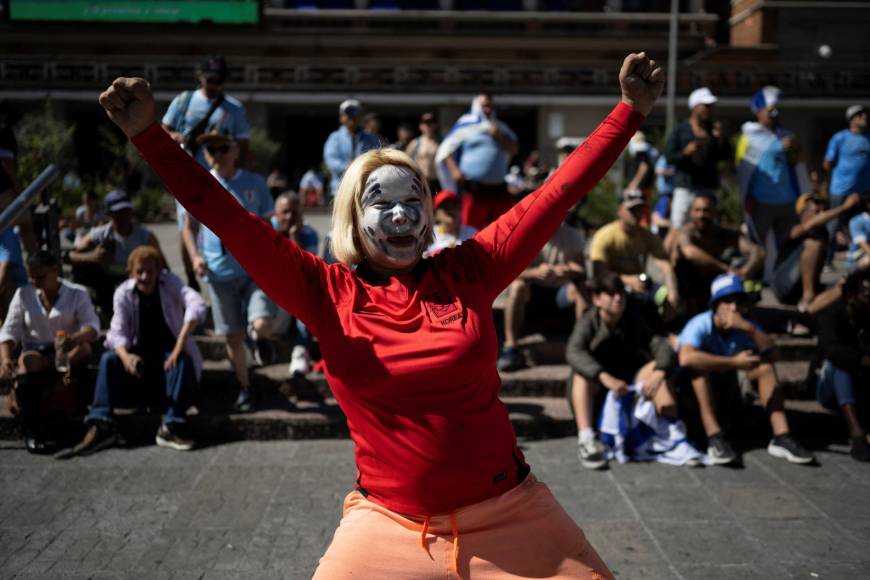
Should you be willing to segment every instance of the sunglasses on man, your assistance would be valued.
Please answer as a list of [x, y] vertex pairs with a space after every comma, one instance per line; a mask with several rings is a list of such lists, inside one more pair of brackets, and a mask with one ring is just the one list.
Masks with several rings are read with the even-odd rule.
[[224, 145], [210, 146], [205, 146], [208, 153], [214, 156], [219, 153], [224, 154], [228, 153], [230, 149], [230, 144], [222, 144]]

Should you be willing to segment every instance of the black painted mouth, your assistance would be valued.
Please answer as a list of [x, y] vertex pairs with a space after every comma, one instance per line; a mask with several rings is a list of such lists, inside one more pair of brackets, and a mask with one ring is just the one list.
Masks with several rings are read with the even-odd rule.
[[387, 241], [390, 245], [398, 247], [411, 247], [415, 245], [416, 241], [416, 237], [411, 235], [406, 235], [404, 236], [392, 236], [387, 238]]

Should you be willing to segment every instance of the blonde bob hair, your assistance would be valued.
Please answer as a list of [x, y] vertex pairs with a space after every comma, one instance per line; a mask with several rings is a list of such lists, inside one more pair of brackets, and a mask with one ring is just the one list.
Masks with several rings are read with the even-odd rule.
[[[405, 153], [396, 149], [384, 148], [367, 152], [355, 159], [345, 171], [334, 199], [331, 230], [331, 252], [337, 260], [347, 265], [359, 264], [365, 257], [361, 242], [358, 235], [358, 226], [363, 213], [360, 201], [361, 195], [370, 174], [377, 169], [385, 165], [391, 165], [410, 169], [420, 181], [424, 189], [423, 211], [432, 214], [432, 195], [418, 165]], [[427, 247], [431, 245], [434, 239], [434, 234], [431, 227], [425, 241]]]

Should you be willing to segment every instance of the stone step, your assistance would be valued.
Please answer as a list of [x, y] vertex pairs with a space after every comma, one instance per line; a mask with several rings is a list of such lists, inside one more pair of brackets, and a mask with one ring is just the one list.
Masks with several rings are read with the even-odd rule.
[[[236, 440], [266, 440], [344, 438], [348, 433], [345, 417], [333, 399], [328, 397], [320, 401], [300, 400], [292, 402], [285, 398], [278, 404], [279, 395], [274, 392], [270, 399], [259, 403], [270, 407], [247, 414], [237, 414], [218, 409], [211, 404], [191, 409], [189, 416], [191, 426], [201, 443], [215, 443]], [[502, 400], [508, 408], [511, 421], [518, 436], [526, 438], [546, 438], [570, 436], [576, 432], [570, 408], [564, 397], [515, 397], [503, 396]], [[845, 434], [842, 419], [813, 401], [799, 401], [787, 400], [786, 406], [792, 429], [799, 433], [835, 433], [840, 436]], [[151, 442], [161, 419], [159, 414], [120, 409], [116, 413], [119, 429], [126, 441], [135, 444]], [[8, 411], [8, 396], [0, 396], [0, 439], [15, 439], [20, 437], [17, 420]], [[756, 436], [763, 438], [766, 428], [762, 410], [755, 404], [752, 431], [760, 431]], [[75, 427], [81, 429], [77, 421]]]
[[[545, 364], [507, 373], [501, 373], [502, 383], [501, 394], [510, 397], [563, 397], [570, 372], [568, 365], [562, 364]], [[288, 374], [288, 367], [285, 362], [265, 367], [252, 369], [252, 380], [255, 385], [289, 393], [295, 391], [317, 393], [321, 396], [330, 396], [330, 390], [325, 377], [318, 373], [311, 373], [303, 379], [291, 380]], [[237, 387], [237, 383], [228, 361], [205, 361], [204, 366], [202, 389], [204, 394], [234, 393]], [[805, 361], [780, 361], [775, 364], [780, 381], [790, 398], [805, 398], [813, 395], [804, 393], [803, 384], [806, 378], [810, 363]]]
[[[545, 337], [542, 333], [535, 333], [519, 339], [518, 344], [524, 352], [529, 363], [538, 365], [561, 364], [565, 363], [565, 352], [568, 336]], [[773, 334], [772, 337], [778, 349], [783, 360], [793, 361], [808, 360], [812, 358], [817, 347], [817, 339], [813, 337], [795, 337], [785, 334]], [[195, 340], [206, 361], [227, 361], [224, 339], [213, 335], [196, 335]], [[292, 348], [288, 340], [274, 340], [277, 361], [289, 362]]]

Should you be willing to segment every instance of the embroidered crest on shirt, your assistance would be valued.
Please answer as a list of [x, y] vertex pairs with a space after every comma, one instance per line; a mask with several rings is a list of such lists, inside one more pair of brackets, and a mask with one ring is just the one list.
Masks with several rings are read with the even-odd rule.
[[443, 325], [458, 320], [460, 317], [459, 308], [454, 297], [450, 293], [445, 290], [439, 290], [428, 295], [423, 298], [423, 303], [431, 315]]

